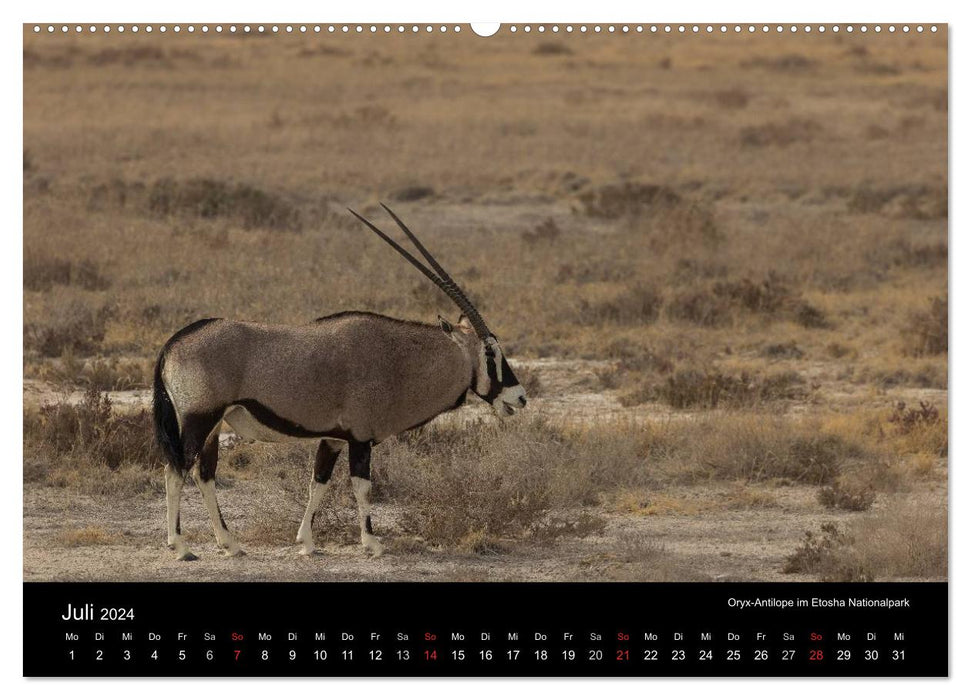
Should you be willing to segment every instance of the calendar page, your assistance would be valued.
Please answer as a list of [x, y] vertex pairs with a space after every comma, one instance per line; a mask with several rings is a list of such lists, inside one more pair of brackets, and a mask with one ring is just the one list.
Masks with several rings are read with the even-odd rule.
[[946, 24], [81, 24], [23, 26], [23, 484], [24, 676], [948, 676], [948, 29]]

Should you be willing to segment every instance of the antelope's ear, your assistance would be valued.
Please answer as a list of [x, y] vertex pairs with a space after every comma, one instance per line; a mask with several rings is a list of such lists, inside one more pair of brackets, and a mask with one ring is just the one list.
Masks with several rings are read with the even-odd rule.
[[453, 327], [451, 323], [440, 315], [439, 314], [438, 318], [441, 328], [446, 335], [451, 335], [453, 331]]
[[461, 314], [458, 321], [458, 326], [464, 329], [469, 330], [473, 330], [472, 326], [465, 314]]

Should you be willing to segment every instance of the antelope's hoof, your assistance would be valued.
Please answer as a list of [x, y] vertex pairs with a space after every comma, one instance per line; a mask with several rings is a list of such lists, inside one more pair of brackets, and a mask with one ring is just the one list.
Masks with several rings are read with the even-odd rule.
[[177, 560], [180, 561], [195, 561], [200, 559], [190, 551], [186, 550], [178, 555]]
[[236, 546], [234, 547], [229, 547], [224, 550], [224, 556], [231, 558], [236, 558], [246, 556], [246, 552], [241, 548]]
[[310, 545], [305, 545], [301, 544], [299, 551], [300, 555], [309, 557], [318, 554], [318, 550], [314, 546]]

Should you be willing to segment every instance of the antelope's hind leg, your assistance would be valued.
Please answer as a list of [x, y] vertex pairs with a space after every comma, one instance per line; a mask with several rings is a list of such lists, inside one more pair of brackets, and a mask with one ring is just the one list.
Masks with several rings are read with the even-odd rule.
[[361, 531], [361, 544], [375, 556], [383, 554], [383, 547], [380, 541], [373, 533], [370, 511], [371, 511], [370, 495], [371, 489], [370, 470], [371, 444], [362, 442], [350, 442], [349, 447], [349, 456], [351, 480], [353, 490], [357, 504]]
[[167, 517], [167, 542], [169, 548], [175, 550], [179, 561], [192, 561], [198, 559], [189, 549], [182, 536], [180, 517], [180, 502], [182, 490], [184, 483], [184, 477], [174, 466], [166, 465], [164, 474], [166, 493]]
[[308, 503], [296, 537], [296, 543], [302, 545], [301, 554], [312, 555], [315, 551], [312, 528], [315, 515], [325, 492], [326, 486], [330, 478], [342, 446], [340, 441], [323, 439], [318, 446], [309, 488]]
[[215, 488], [215, 475], [218, 457], [218, 442], [219, 434], [217, 425], [208, 436], [192, 474], [198, 486], [210, 517], [218, 546], [222, 548], [228, 556], [241, 556], [245, 554], [227, 527], [218, 505]]

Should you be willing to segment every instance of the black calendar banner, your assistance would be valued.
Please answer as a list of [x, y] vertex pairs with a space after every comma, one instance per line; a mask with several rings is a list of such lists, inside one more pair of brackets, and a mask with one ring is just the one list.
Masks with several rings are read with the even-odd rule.
[[946, 676], [948, 672], [947, 583], [881, 583], [877, 584], [767, 583], [341, 583], [24, 583], [25, 676], [611, 676]]

